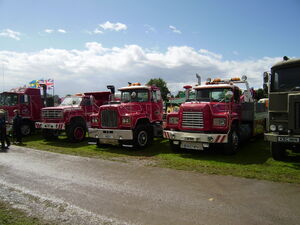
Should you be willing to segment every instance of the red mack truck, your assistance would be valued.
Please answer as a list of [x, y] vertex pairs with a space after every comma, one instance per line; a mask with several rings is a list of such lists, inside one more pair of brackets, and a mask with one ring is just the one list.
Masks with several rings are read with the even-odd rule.
[[[41, 109], [45, 106], [42, 98], [40, 89], [34, 88], [18, 88], [10, 90], [12, 91], [0, 93], [0, 108], [6, 111], [7, 120], [11, 125], [14, 115], [13, 111], [17, 109], [22, 117], [23, 121], [21, 127], [21, 131], [24, 136], [31, 134], [34, 128], [34, 123], [40, 120]], [[7, 129], [9, 130], [12, 128], [10, 127]]]
[[[97, 145], [106, 144], [119, 145], [127, 147], [132, 147], [138, 149], [143, 148], [150, 144], [155, 136], [162, 136], [163, 101], [161, 95], [160, 89], [155, 86], [143, 86], [139, 83], [129, 84], [129, 86], [118, 89], [121, 93], [121, 98], [120, 102], [111, 102], [110, 104], [101, 106], [99, 112], [92, 117], [92, 128], [89, 129], [89, 137], [93, 138], [97, 140]], [[112, 96], [114, 93], [114, 86], [108, 86], [112, 93]]]
[[[195, 99], [187, 101], [181, 105], [179, 111], [175, 113], [171, 113], [167, 115], [167, 124], [163, 134], [164, 138], [169, 139], [170, 147], [174, 150], [178, 150], [182, 148], [186, 149], [203, 150], [219, 146], [223, 146], [223, 153], [229, 155], [234, 154], [238, 151], [241, 141], [247, 140], [253, 136], [264, 132], [267, 115], [265, 104], [254, 102], [249, 87], [246, 75], [241, 78], [221, 79], [208, 79], [205, 85], [196, 85], [194, 88], [196, 94]], [[243, 96], [241, 93], [240, 84], [245, 85], [245, 90]], [[192, 86], [185, 86], [187, 95]]]
[[85, 137], [88, 129], [91, 123], [91, 119], [90, 116], [94, 113], [98, 112], [100, 106], [107, 103], [110, 97], [110, 92], [89, 92], [66, 97], [59, 106], [55, 107], [47, 107], [42, 109], [41, 122], [36, 122], [35, 125], [36, 128], [41, 128], [42, 130], [43, 137], [47, 140], [55, 139], [64, 132], [65, 132], [68, 138], [72, 142], [78, 142], [82, 141]]

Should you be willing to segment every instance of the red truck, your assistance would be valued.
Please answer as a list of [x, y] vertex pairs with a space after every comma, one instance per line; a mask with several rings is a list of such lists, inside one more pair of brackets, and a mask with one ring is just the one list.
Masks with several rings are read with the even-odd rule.
[[104, 92], [89, 92], [66, 97], [59, 106], [55, 107], [47, 107], [42, 109], [41, 122], [36, 122], [35, 125], [36, 128], [41, 128], [42, 130], [43, 137], [47, 140], [55, 139], [64, 132], [65, 132], [68, 138], [72, 142], [80, 142], [85, 138], [87, 130], [91, 123], [91, 114], [98, 112], [100, 106], [107, 103], [110, 98], [110, 91]]
[[13, 111], [18, 108], [20, 114], [23, 118], [23, 122], [22, 124], [21, 131], [24, 136], [29, 134], [33, 131], [35, 122], [40, 120], [41, 110], [44, 106], [43, 100], [42, 98], [40, 89], [34, 88], [16, 88], [8, 92], [4, 92], [0, 94], [0, 109], [6, 110], [7, 119], [10, 124], [12, 123], [12, 119], [14, 115]]
[[[101, 106], [98, 113], [92, 116], [92, 125], [89, 131], [89, 137], [96, 139], [98, 146], [102, 144], [110, 144], [136, 148], [138, 149], [143, 148], [150, 144], [155, 136], [162, 136], [163, 101], [161, 95], [160, 89], [155, 86], [144, 86], [139, 83], [135, 83], [119, 89], [121, 93], [121, 98], [120, 102], [110, 102], [110, 104]], [[108, 86], [108, 87], [114, 95], [114, 86]]]
[[[224, 154], [232, 155], [238, 151], [241, 141], [247, 140], [253, 136], [264, 132], [267, 115], [265, 104], [261, 103], [256, 103], [252, 98], [246, 76], [242, 76], [242, 80], [238, 78], [225, 79], [225, 80], [220, 79], [208, 80], [205, 85], [196, 85], [194, 89], [196, 93], [195, 99], [187, 101], [181, 105], [178, 112], [168, 114], [166, 127], [163, 134], [164, 138], [169, 139], [170, 146], [173, 150], [186, 149], [204, 150], [215, 147], [222, 146]], [[240, 86], [245, 84], [245, 91], [243, 95]], [[188, 91], [192, 86], [184, 86]]]

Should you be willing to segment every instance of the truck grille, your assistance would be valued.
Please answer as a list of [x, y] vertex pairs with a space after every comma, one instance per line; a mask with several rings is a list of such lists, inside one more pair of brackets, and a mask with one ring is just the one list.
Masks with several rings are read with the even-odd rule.
[[296, 103], [295, 104], [295, 129], [298, 129], [296, 130], [300, 129], [300, 103], [298, 102]]
[[203, 112], [191, 112], [185, 111], [183, 112], [182, 127], [185, 128], [196, 128], [200, 129], [204, 128], [203, 117]]
[[47, 119], [51, 119], [62, 118], [62, 110], [43, 110], [42, 113], [42, 117]]
[[101, 113], [101, 126], [107, 128], [116, 128], [118, 125], [118, 120], [117, 111], [115, 110], [103, 110]]

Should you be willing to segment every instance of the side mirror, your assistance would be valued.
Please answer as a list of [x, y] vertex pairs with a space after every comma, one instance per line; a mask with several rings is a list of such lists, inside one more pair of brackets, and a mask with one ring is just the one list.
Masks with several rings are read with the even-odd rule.
[[263, 81], [265, 84], [268, 83], [269, 79], [269, 75], [271, 75], [267, 72], [264, 72], [263, 75]]
[[24, 94], [24, 103], [27, 104], [29, 103], [29, 96], [26, 94]]
[[230, 102], [233, 96], [234, 95], [232, 91], [230, 91], [230, 90], [226, 92], [225, 95], [225, 102]]
[[90, 101], [90, 105], [94, 105], [94, 98], [91, 94], [89, 97]]

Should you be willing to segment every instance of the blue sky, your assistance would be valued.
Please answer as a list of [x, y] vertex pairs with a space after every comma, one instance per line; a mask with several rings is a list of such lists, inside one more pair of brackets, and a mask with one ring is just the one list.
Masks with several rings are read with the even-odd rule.
[[[257, 61], [260, 66], [253, 72], [258, 74], [258, 69], [266, 69], [280, 57], [287, 55], [293, 57], [299, 57], [300, 49], [300, 31], [299, 27], [300, 17], [300, 0], [277, 1], [265, 0], [240, 1], [236, 0], [160, 1], [155, 0], [149, 1], [126, 0], [120, 1], [111, 0], [103, 1], [72, 1], [66, 0], [32, 1], [0, 0], [0, 50], [3, 54], [2, 59], [5, 69], [5, 74], [18, 76], [17, 71], [10, 71], [14, 62], [18, 65], [28, 63], [28, 66], [23, 68], [29, 79], [41, 73], [37, 70], [26, 71], [33, 61], [16, 62], [2, 52], [15, 53], [14, 58], [21, 58], [20, 54], [35, 55], [40, 58], [40, 53], [46, 49], [56, 49], [55, 56], [61, 60], [66, 60], [58, 50], [64, 50], [73, 55], [79, 53], [69, 52], [75, 49], [83, 53], [87, 48], [86, 43], [97, 43], [110, 51], [103, 54], [116, 60], [129, 60], [127, 59], [114, 58], [114, 48], [119, 48], [127, 52], [126, 46], [135, 45], [143, 51], [135, 50], [129, 56], [135, 59], [134, 64], [141, 63], [139, 56], [144, 55], [142, 59], [143, 65], [149, 65], [149, 56], [152, 64], [152, 57], [146, 54], [150, 52], [163, 55], [168, 62], [167, 56], [173, 58], [186, 53], [184, 46], [193, 49], [197, 56], [205, 55], [212, 64], [206, 68], [181, 57], [180, 62], [172, 67], [166, 62], [164, 67], [158, 66], [146, 67], [142, 70], [136, 68], [131, 71], [125, 69], [126, 73], [131, 74], [145, 73], [149, 74], [153, 71], [159, 71], [161, 77], [168, 79], [171, 73], [180, 74], [187, 72], [202, 71], [205, 75], [211, 72], [224, 72], [220, 66], [225, 67], [227, 61], [233, 62], [230, 69], [236, 72], [232, 65], [247, 67], [247, 61], [254, 67]], [[65, 68], [51, 72], [54, 77], [66, 76], [79, 78], [77, 71]], [[87, 71], [83, 71], [81, 79], [91, 75], [91, 70], [97, 72], [97, 67]], [[169, 47], [181, 47], [180, 53], [169, 52]], [[40, 71], [46, 71], [47, 64], [41, 63]], [[262, 60], [267, 61], [264, 66], [259, 64]], [[15, 84], [6, 82], [8, 87]], [[218, 60], [219, 65], [211, 61]], [[111, 82], [119, 80], [115, 77]], [[169, 82], [178, 83], [174, 79]], [[228, 67], [225, 72], [230, 72]], [[141, 79], [146, 81], [146, 76]], [[208, 69], [212, 66], [216, 69]]]

